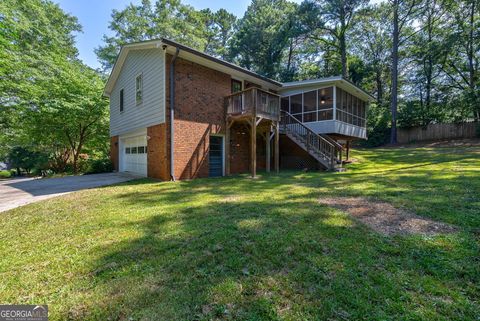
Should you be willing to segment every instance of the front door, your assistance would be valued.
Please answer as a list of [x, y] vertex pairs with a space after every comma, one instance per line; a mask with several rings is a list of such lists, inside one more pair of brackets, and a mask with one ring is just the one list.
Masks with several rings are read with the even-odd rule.
[[223, 176], [223, 136], [210, 136], [209, 153], [209, 176], [214, 177]]

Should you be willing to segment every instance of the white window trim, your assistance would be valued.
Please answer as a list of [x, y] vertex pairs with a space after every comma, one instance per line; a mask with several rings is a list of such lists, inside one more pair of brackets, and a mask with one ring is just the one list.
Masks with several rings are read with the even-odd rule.
[[[124, 88], [120, 88], [119, 91], [119, 110], [120, 114], [123, 114], [125, 110], [125, 92]], [[123, 109], [121, 108], [122, 106], [122, 96], [121, 94], [123, 90]]]
[[[144, 94], [143, 89], [143, 73], [140, 73], [136, 75], [135, 80], [135, 101], [137, 106], [142, 104], [143, 102], [143, 98]], [[137, 88], [137, 81], [140, 76], [141, 81], [140, 84], [140, 89], [138, 89]], [[139, 90], [140, 90], [141, 95], [141, 99], [139, 101], [137, 98], [137, 94]]]

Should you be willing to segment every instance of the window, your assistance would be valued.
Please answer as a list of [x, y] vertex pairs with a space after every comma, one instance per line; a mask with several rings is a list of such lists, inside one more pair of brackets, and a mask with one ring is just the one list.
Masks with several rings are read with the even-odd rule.
[[137, 147], [131, 147], [131, 154], [137, 154]]
[[365, 117], [366, 117], [365, 113], [366, 103], [359, 98], [337, 87], [337, 111], [336, 116], [338, 121], [340, 121], [357, 126], [365, 127]]
[[120, 112], [123, 112], [124, 108], [124, 89], [121, 89], [120, 92]]
[[290, 104], [291, 114], [300, 121], [303, 122], [302, 103], [302, 94], [298, 94], [290, 97]]
[[135, 94], [136, 99], [136, 103], [137, 105], [141, 103], [142, 103], [143, 93], [143, 75], [141, 74], [136, 77], [136, 96]]
[[138, 146], [137, 149], [138, 154], [143, 154], [144, 152], [144, 146]]
[[318, 111], [318, 121], [329, 120], [333, 119], [333, 109], [328, 109], [330, 110], [322, 110]]
[[317, 101], [316, 92], [317, 91], [311, 91], [309, 92], [305, 92], [304, 95], [304, 112], [312, 112], [316, 111], [317, 108], [316, 103], [317, 105], [316, 99]]
[[308, 112], [303, 114], [303, 122], [312, 122], [317, 121], [317, 117], [316, 112]]
[[290, 103], [291, 110], [291, 114], [303, 113], [302, 112], [302, 94], [298, 94], [298, 95], [291, 96]]
[[238, 80], [232, 79], [231, 86], [231, 92], [234, 93], [242, 91], [242, 82]]
[[289, 97], [285, 97], [281, 98], [281, 110], [284, 111], [289, 112]]
[[125, 153], [128, 154], [132, 153], [131, 152], [131, 151], [130, 147], [126, 147], [125, 149]]
[[320, 110], [329, 109], [333, 109], [333, 87], [327, 87], [329, 88], [325, 88], [318, 90], [318, 105]]

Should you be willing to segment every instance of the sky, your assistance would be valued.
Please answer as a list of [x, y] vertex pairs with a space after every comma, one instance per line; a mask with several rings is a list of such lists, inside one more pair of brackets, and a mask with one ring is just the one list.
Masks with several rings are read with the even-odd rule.
[[[102, 38], [104, 34], [111, 35], [108, 25], [111, 19], [111, 13], [113, 9], [121, 10], [131, 3], [138, 4], [140, 0], [55, 0], [65, 12], [77, 17], [84, 31], [76, 36], [77, 47], [79, 51], [79, 58], [88, 65], [94, 68], [98, 68], [101, 66], [96, 57], [94, 50], [102, 44]], [[209, 8], [214, 11], [223, 8], [239, 17], [242, 17], [247, 8], [251, 0], [237, 0], [233, 1], [225, 0], [184, 0], [181, 2], [191, 5], [197, 9], [202, 9]], [[299, 3], [302, 0], [292, 0]]]
[[[79, 57], [88, 65], [94, 68], [100, 68], [101, 66], [93, 50], [103, 44], [102, 39], [104, 34], [111, 35], [108, 25], [111, 19], [111, 13], [113, 9], [120, 10], [124, 8], [130, 3], [138, 4], [142, 0], [55, 0], [65, 12], [77, 17], [84, 31], [76, 36], [77, 47], [79, 51]], [[182, 2], [190, 5], [198, 10], [202, 9], [209, 8], [213, 11], [223, 8], [241, 18], [252, 0], [183, 0]], [[377, 3], [383, 0], [372, 0], [371, 3]], [[290, 0], [299, 4], [302, 0]]]

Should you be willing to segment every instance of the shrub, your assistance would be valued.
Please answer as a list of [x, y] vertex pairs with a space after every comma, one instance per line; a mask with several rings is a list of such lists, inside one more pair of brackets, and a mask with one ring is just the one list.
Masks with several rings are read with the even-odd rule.
[[111, 172], [113, 171], [113, 165], [110, 159], [106, 158], [104, 159], [89, 159], [87, 162], [87, 169], [84, 174], [104, 173]]
[[9, 178], [13, 175], [12, 174], [10, 171], [6, 170], [1, 170], [0, 173], [0, 178]]
[[48, 156], [44, 153], [40, 152], [28, 147], [17, 146], [11, 149], [8, 155], [8, 159], [11, 166], [17, 169], [17, 173], [20, 174], [22, 168], [24, 170], [29, 174], [33, 170], [37, 170], [41, 171], [48, 167]]
[[479, 122], [476, 127], [476, 135], [479, 139], [480, 137], [480, 122]]

